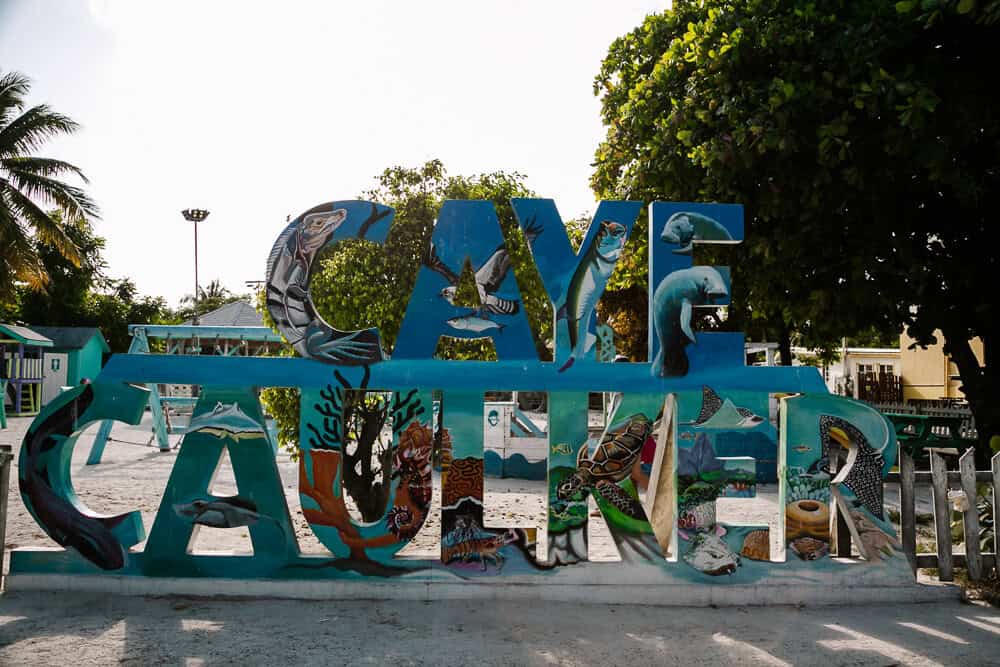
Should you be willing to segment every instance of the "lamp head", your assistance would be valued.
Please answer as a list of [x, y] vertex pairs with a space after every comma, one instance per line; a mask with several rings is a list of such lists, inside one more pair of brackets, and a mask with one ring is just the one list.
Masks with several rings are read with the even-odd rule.
[[186, 220], [196, 222], [202, 221], [209, 216], [209, 210], [199, 209], [184, 209], [182, 214]]

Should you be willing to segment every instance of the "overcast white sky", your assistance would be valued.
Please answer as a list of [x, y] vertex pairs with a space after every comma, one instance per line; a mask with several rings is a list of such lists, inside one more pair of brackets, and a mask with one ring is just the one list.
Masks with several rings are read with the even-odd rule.
[[328, 200], [353, 198], [373, 185], [375, 175], [388, 165], [416, 165], [434, 157], [442, 159], [451, 174], [470, 174], [496, 170], [520, 171], [539, 195], [555, 199], [564, 218], [592, 211], [595, 205], [588, 183], [594, 151], [603, 133], [591, 84], [611, 40], [640, 24], [645, 15], [668, 6], [664, 0], [456, 2], [152, 2], [99, 0], [0, 0], [0, 70], [17, 70], [33, 78], [32, 103], [45, 102], [84, 125], [78, 135], [50, 143], [44, 154], [77, 163], [92, 180], [91, 192], [104, 211], [96, 230], [106, 238], [111, 275], [132, 277], [143, 293], [166, 296], [172, 304], [194, 289], [192, 228], [179, 214], [184, 207], [209, 208], [211, 216], [199, 226], [200, 284], [216, 278], [235, 291], [247, 291], [243, 281], [263, 278], [266, 256], [286, 217]]

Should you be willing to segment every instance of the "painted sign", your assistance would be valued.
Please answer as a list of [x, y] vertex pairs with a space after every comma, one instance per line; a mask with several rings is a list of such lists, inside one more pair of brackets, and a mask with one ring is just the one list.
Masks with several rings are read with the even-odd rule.
[[[341, 239], [362, 238], [381, 244], [392, 232], [393, 209], [372, 202], [338, 201], [314, 207], [287, 224], [267, 259], [266, 307], [298, 358], [115, 355], [92, 384], [71, 389], [47, 405], [24, 436], [18, 480], [23, 501], [40, 525], [64, 551], [16, 550], [12, 572], [283, 579], [398, 578], [419, 581], [507, 580], [495, 575], [538, 577], [581, 584], [598, 569], [603, 581], [710, 583], [882, 582], [912, 578], [883, 508], [880, 482], [896, 459], [895, 435], [882, 416], [863, 404], [828, 394], [815, 368], [745, 366], [741, 334], [698, 332], [699, 309], [725, 306], [732, 291], [728, 269], [694, 264], [699, 244], [738, 243], [744, 235], [741, 206], [654, 202], [650, 207], [649, 362], [610, 364], [608, 330], [597, 321], [597, 305], [619, 260], [642, 243], [630, 238], [641, 202], [601, 202], [578, 250], [574, 250], [552, 200], [517, 198], [512, 203], [554, 313], [554, 361], [539, 361], [502, 229], [489, 201], [447, 201], [440, 211], [390, 359], [376, 327], [344, 332], [324, 321], [311, 301], [309, 285], [320, 251]], [[203, 387], [148, 539], [138, 511], [102, 517], [82, 505], [73, 490], [69, 466], [76, 437], [90, 422], [111, 419], [137, 424], [149, 395], [141, 384], [197, 384]], [[548, 512], [546, 526], [486, 524], [484, 508], [484, 430], [501, 424], [497, 410], [483, 408], [485, 391], [547, 391]], [[302, 555], [298, 547], [255, 390], [266, 386], [296, 386], [301, 390], [299, 492], [303, 516], [329, 555]], [[343, 487], [359, 396], [375, 395], [385, 418], [389, 485], [382, 511], [361, 522], [349, 512]], [[716, 501], [741, 502], [776, 480], [781, 501], [772, 520], [757, 526], [717, 522]], [[441, 535], [438, 559], [415, 560], [396, 557], [428, 521], [434, 489], [434, 458], [440, 458]], [[187, 548], [200, 527], [248, 529], [255, 550], [252, 556], [193, 553]], [[439, 337], [493, 340], [497, 362], [434, 360]], [[609, 528], [622, 562], [588, 563], [588, 503], [592, 499]], [[862, 563], [831, 559], [831, 515], [843, 515], [861, 552]], [[588, 392], [617, 392], [605, 430], [595, 438], [588, 431]], [[223, 498], [208, 492], [222, 452], [229, 451], [240, 492]], [[459, 275], [468, 262], [472, 269], [481, 305], [471, 308], [455, 304]], [[779, 423], [771, 418], [774, 394], [782, 394]], [[538, 550], [541, 527], [548, 549]]]

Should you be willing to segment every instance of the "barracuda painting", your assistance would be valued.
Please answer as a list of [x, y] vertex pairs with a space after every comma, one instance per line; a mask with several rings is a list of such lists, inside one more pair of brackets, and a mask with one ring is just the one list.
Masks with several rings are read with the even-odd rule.
[[623, 251], [627, 232], [625, 226], [612, 221], [601, 221], [599, 230], [588, 247], [569, 284], [565, 305], [557, 312], [557, 318], [566, 320], [569, 333], [571, 356], [559, 370], [564, 371], [580, 358], [592, 347], [596, 339], [591, 332], [591, 320], [598, 301]]
[[[896, 461], [895, 431], [869, 406], [829, 394], [815, 367], [747, 367], [740, 333], [698, 332], [697, 307], [726, 307], [731, 291], [729, 268], [694, 264], [699, 243], [737, 243], [744, 235], [740, 205], [651, 202], [648, 238], [629, 238], [644, 203], [601, 201], [576, 251], [552, 199], [515, 199], [510, 202], [531, 256], [517, 252], [491, 201], [445, 201], [416, 266], [416, 280], [391, 350], [384, 349], [376, 321], [357, 331], [339, 331], [318, 316], [309, 287], [317, 261], [341, 240], [362, 239], [383, 245], [393, 224], [393, 209], [373, 202], [344, 200], [313, 206], [284, 227], [267, 257], [266, 308], [297, 357], [115, 354], [90, 385], [61, 392], [34, 420], [21, 443], [18, 478], [21, 497], [30, 514], [61, 549], [14, 549], [7, 586], [48, 581], [52, 586], [162, 593], [172, 586], [213, 594], [251, 595], [255, 583], [275, 594], [308, 590], [310, 596], [417, 596], [508, 595], [491, 587], [515, 584], [532, 595], [587, 599], [596, 587], [602, 599], [663, 603], [675, 590], [706, 605], [715, 598], [698, 587], [732, 586], [752, 598], [765, 586], [786, 586], [782, 600], [866, 590], [884, 599], [886, 590], [913, 585], [913, 576], [883, 505], [881, 482]], [[107, 517], [83, 505], [73, 487], [74, 445], [88, 425], [109, 420], [138, 424], [157, 384], [198, 385], [200, 393], [178, 448], [155, 456], [176, 457], [149, 533], [138, 510]], [[524, 438], [545, 457], [547, 548], [540, 552], [535, 514], [497, 514], [485, 488], [486, 392], [542, 392], [546, 426]], [[618, 261], [645, 252], [649, 255], [649, 320], [605, 319], [601, 301]], [[257, 397], [266, 386], [298, 390], [298, 428], [280, 425], [297, 438], [298, 501], [279, 474], [275, 442]], [[743, 503], [777, 475], [783, 519], [771, 525], [729, 525], [716, 521], [716, 498]], [[598, 325], [605, 348], [614, 348], [616, 327], [649, 327], [649, 347], [622, 364], [593, 350]], [[548, 341], [527, 317], [521, 281], [536, 268], [551, 309]], [[444, 360], [434, 357], [441, 337], [492, 341], [497, 361]], [[204, 539], [222, 528], [246, 532], [253, 553], [207, 552], [194, 544], [200, 529]], [[830, 520], [833, 509], [844, 515], [862, 558], [832, 559]], [[590, 500], [608, 528], [618, 561], [590, 560]], [[456, 305], [460, 268], [471, 265], [480, 304], [473, 308]], [[368, 497], [345, 483], [345, 474], [378, 464]], [[228, 455], [237, 488], [213, 494], [216, 473]], [[591, 392], [604, 393], [610, 407], [594, 431], [589, 407]], [[432, 554], [403, 551], [433, 524], [436, 548]], [[375, 461], [356, 460], [361, 432], [383, 448]], [[848, 450], [847, 464], [833, 475], [824, 462], [836, 449]], [[771, 562], [771, 542], [784, 544], [784, 562]], [[371, 501], [363, 522], [349, 498]], [[776, 413], [767, 411], [773, 394], [785, 395]], [[197, 338], [202, 329], [182, 326], [176, 333]], [[311, 541], [326, 547], [324, 552], [301, 551]], [[780, 430], [768, 417], [781, 414]]]

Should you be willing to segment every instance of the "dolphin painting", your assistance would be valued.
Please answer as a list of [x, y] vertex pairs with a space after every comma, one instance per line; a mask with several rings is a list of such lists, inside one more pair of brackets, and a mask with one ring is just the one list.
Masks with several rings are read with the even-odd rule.
[[677, 212], [668, 219], [661, 233], [660, 239], [665, 242], [679, 245], [680, 247], [673, 250], [674, 254], [688, 255], [692, 253], [693, 241], [697, 240], [714, 241], [733, 241], [733, 237], [723, 225], [714, 219], [698, 213], [690, 212]]
[[76, 430], [79, 416], [84, 413], [94, 400], [93, 388], [88, 385], [78, 396], [55, 411], [39, 423], [32, 424], [25, 437], [21, 455], [23, 459], [19, 477], [19, 488], [25, 505], [47, 533], [61, 546], [73, 548], [85, 558], [104, 570], [118, 570], [125, 566], [127, 555], [126, 548], [113, 533], [113, 529], [128, 519], [132, 513], [109, 517], [86, 515], [52, 486], [48, 466], [60, 465], [60, 461], [50, 461], [51, 453]]
[[724, 279], [717, 269], [707, 266], [700, 266], [673, 272], [667, 275], [655, 290], [652, 303], [655, 331], [660, 344], [659, 349], [652, 365], [652, 374], [660, 376], [684, 376], [688, 370], [688, 361], [684, 348], [690, 343], [697, 342], [691, 324], [693, 307], [710, 304], [729, 295]]
[[592, 240], [571, 279], [568, 287], [564, 305], [558, 311], [556, 320], [565, 319], [567, 323], [572, 354], [558, 372], [563, 372], [571, 366], [577, 358], [583, 357], [595, 338], [589, 331], [590, 322], [598, 300], [622, 252], [626, 238], [626, 229], [624, 225], [610, 220], [600, 222], [600, 228]]

